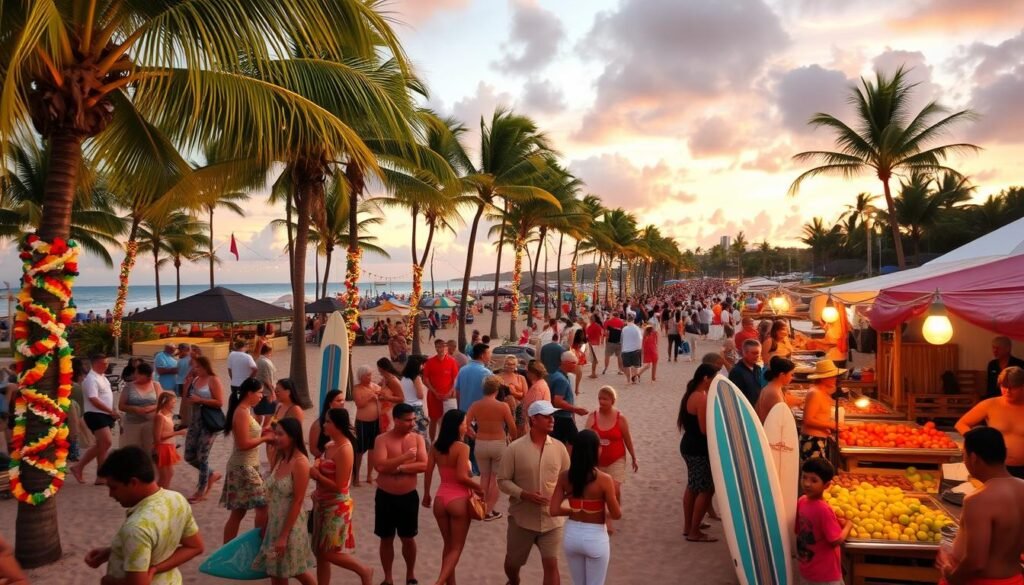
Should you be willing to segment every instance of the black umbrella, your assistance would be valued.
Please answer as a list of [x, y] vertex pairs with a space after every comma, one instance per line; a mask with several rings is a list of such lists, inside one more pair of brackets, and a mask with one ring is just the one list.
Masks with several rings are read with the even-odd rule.
[[217, 287], [198, 294], [126, 317], [125, 321], [142, 322], [235, 323], [270, 321], [291, 318], [291, 311], [241, 294], [222, 287]]
[[310, 313], [323, 314], [332, 313], [336, 311], [343, 310], [346, 306], [344, 302], [335, 297], [325, 297], [305, 305], [305, 312]]

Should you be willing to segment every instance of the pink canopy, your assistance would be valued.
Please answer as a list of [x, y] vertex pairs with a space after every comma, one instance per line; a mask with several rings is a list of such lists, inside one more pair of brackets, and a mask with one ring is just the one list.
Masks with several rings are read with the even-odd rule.
[[1001, 334], [1020, 339], [1024, 338], [1024, 255], [1018, 255], [880, 290], [868, 315], [873, 328], [880, 331], [893, 330], [902, 323], [926, 312], [932, 301], [932, 293], [939, 290], [942, 301], [948, 311], [982, 328]]

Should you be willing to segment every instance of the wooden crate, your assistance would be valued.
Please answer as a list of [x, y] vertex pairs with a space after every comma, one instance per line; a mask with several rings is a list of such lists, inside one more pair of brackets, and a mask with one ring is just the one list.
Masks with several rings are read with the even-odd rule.
[[958, 419], [976, 404], [979, 398], [977, 394], [971, 393], [963, 393], [959, 394], [910, 394], [908, 404], [908, 415], [911, 421], [916, 421], [922, 419]]
[[923, 551], [907, 551], [894, 547], [887, 549], [881, 546], [879, 551], [847, 550], [844, 556], [847, 575], [846, 582], [855, 585], [890, 584], [894, 583], [937, 583], [941, 575], [934, 565], [938, 549]]

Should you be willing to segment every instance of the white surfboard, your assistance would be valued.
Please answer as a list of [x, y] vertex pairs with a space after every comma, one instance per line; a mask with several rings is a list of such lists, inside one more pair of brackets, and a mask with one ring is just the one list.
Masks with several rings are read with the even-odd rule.
[[322, 359], [320, 371], [319, 396], [318, 408], [322, 409], [328, 392], [333, 389], [346, 390], [348, 378], [349, 357], [348, 338], [345, 321], [340, 311], [335, 311], [328, 319], [321, 343]]
[[763, 427], [771, 449], [772, 457], [779, 479], [786, 511], [787, 531], [791, 539], [791, 546], [795, 546], [795, 523], [797, 502], [799, 494], [799, 439], [795, 418], [789, 406], [785, 402], [774, 405], [766, 418]]
[[793, 581], [790, 555], [792, 549], [788, 529], [786, 505], [766, 434], [753, 408], [737, 387], [724, 376], [719, 375], [713, 380], [707, 402], [707, 428], [711, 469], [720, 503], [723, 528], [739, 582], [743, 585], [790, 585]]

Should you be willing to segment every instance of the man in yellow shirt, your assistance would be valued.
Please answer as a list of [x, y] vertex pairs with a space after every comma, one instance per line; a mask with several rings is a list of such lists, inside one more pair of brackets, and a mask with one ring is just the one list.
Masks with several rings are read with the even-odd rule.
[[202, 553], [204, 545], [189, 504], [180, 493], [160, 488], [155, 481], [155, 471], [150, 457], [142, 449], [132, 446], [111, 452], [98, 471], [98, 476], [105, 479], [110, 496], [128, 510], [126, 519], [114, 537], [110, 547], [93, 549], [85, 557], [86, 564], [95, 569], [107, 563], [107, 573], [101, 580], [101, 585], [181, 585], [183, 581], [177, 567]]

